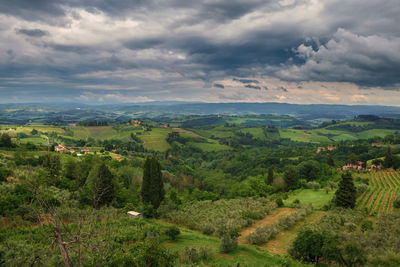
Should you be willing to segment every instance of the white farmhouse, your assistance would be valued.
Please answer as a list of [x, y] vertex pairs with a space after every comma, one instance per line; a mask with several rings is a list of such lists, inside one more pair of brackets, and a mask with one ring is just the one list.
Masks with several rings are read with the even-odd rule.
[[134, 211], [129, 211], [128, 210], [127, 215], [133, 218], [141, 218], [142, 216], [142, 214]]

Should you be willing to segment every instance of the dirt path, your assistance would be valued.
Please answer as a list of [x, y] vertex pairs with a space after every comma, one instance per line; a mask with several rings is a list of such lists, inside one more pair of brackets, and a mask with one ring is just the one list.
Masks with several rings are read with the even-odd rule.
[[316, 222], [320, 219], [322, 215], [326, 214], [326, 212], [322, 211], [315, 211], [312, 213], [302, 221], [298, 223], [293, 227], [285, 231], [281, 232], [273, 239], [263, 246], [263, 248], [266, 248], [270, 253], [275, 254], [287, 254], [287, 250], [290, 246], [292, 242], [296, 237], [297, 236], [297, 232], [301, 229], [303, 225], [312, 223]]
[[281, 217], [289, 215], [296, 210], [292, 208], [277, 208], [270, 212], [264, 219], [256, 221], [254, 224], [247, 228], [246, 228], [239, 232], [240, 235], [238, 240], [239, 244], [246, 244], [247, 242], [245, 238], [246, 236], [255, 231], [257, 227], [259, 227], [271, 225], [277, 223]]

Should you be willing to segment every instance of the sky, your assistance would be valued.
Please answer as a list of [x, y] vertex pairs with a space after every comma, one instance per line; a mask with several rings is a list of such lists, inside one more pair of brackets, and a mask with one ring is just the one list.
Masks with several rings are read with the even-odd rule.
[[231, 102], [266, 102], [346, 104], [400, 105], [400, 0], [241, 0], [181, 0], [0, 0], [0, 103], [47, 102], [72, 102], [101, 104], [158, 101]]

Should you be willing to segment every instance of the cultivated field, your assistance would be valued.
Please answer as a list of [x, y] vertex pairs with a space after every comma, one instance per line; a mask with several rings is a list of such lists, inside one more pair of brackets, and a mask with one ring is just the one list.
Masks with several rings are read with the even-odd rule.
[[376, 172], [369, 173], [369, 186], [366, 192], [365, 192], [358, 198], [357, 203], [357, 207], [362, 208], [366, 208], [370, 215], [377, 215], [389, 213], [393, 211], [393, 202], [396, 195], [400, 189], [400, 175], [399, 171], [380, 171]]

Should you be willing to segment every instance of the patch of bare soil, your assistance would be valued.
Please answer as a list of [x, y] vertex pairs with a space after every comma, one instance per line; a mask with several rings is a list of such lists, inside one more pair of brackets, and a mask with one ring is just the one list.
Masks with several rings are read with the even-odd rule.
[[296, 237], [297, 236], [297, 232], [301, 229], [303, 225], [317, 222], [321, 217], [323, 215], [327, 213], [323, 211], [315, 211], [307, 217], [306, 216], [305, 220], [301, 221], [293, 227], [285, 231], [281, 232], [273, 239], [263, 246], [263, 248], [265, 248], [270, 252], [274, 254], [288, 254], [287, 250], [290, 246], [293, 241]]

